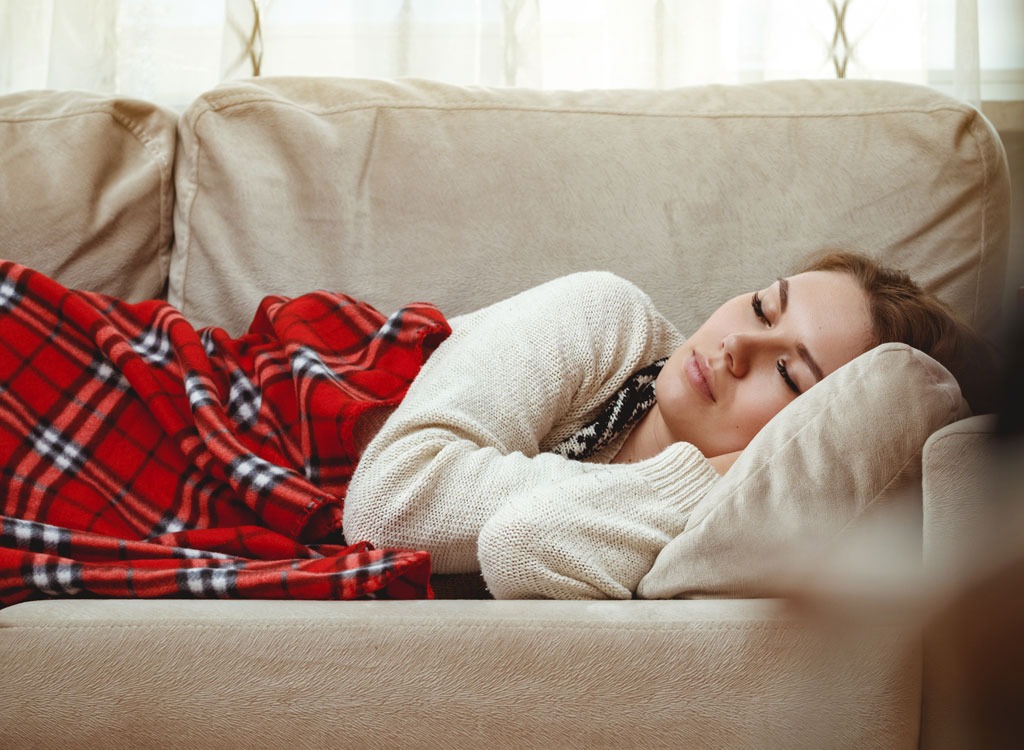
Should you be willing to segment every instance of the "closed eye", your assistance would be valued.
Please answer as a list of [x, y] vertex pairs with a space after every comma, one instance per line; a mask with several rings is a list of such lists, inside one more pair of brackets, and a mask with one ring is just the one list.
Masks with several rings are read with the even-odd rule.
[[800, 395], [802, 392], [795, 382], [788, 373], [788, 369], [784, 361], [780, 359], [776, 364], [776, 368], [785, 383], [796, 395]]
[[771, 324], [764, 313], [761, 299], [758, 293], [754, 292], [751, 303], [755, 314], [764, 324], [770, 327]]

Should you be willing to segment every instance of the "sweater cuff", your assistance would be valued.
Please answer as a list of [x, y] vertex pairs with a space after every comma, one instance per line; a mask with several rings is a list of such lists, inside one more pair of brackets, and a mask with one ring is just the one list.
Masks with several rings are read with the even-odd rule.
[[671, 445], [656, 456], [637, 463], [634, 467], [648, 484], [660, 495], [668, 497], [680, 510], [689, 511], [720, 477], [718, 473], [696, 447], [687, 442], [679, 442]]

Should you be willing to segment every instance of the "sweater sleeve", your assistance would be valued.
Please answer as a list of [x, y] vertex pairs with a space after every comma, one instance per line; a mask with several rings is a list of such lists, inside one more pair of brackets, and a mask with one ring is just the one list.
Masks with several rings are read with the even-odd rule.
[[612, 465], [577, 480], [538, 487], [500, 508], [483, 527], [479, 540], [479, 560], [488, 589], [497, 598], [543, 598], [564, 599], [631, 598], [642, 577], [649, 571], [662, 548], [683, 530], [690, 512], [719, 476], [695, 447], [687, 443], [675, 443], [654, 457], [637, 464], [627, 473]]
[[594, 413], [632, 372], [671, 351], [680, 339], [677, 331], [656, 312], [649, 298], [632, 284], [611, 274], [590, 272], [559, 278], [478, 312], [452, 321], [453, 333], [430, 358], [401, 403], [367, 447], [349, 487], [343, 521], [347, 541], [366, 540], [379, 547], [424, 549], [431, 553], [434, 572], [450, 573], [479, 571], [478, 538], [485, 523], [506, 504], [548, 496], [554, 503], [553, 485], [569, 493], [576, 482], [591, 483], [590, 474], [621, 473], [617, 486], [630, 485], [636, 493], [650, 493], [649, 483], [636, 468], [585, 463], [544, 452]]

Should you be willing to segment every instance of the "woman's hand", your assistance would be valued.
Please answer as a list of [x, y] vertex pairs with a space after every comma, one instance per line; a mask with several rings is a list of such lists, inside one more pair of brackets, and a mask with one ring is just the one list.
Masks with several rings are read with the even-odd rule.
[[743, 451], [737, 451], [712, 457], [708, 459], [712, 466], [720, 475], [724, 475]]

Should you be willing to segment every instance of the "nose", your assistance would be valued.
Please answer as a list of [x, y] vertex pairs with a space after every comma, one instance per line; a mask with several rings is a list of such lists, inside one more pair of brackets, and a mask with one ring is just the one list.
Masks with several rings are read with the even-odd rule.
[[756, 348], [756, 338], [746, 333], [733, 333], [724, 337], [721, 342], [722, 355], [730, 374], [737, 378], [741, 378], [745, 376], [750, 368], [750, 364]]

